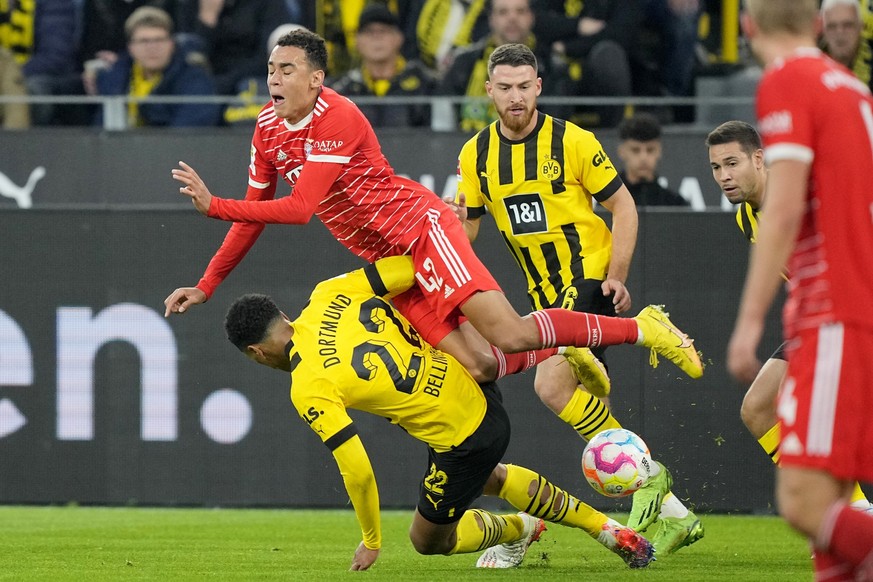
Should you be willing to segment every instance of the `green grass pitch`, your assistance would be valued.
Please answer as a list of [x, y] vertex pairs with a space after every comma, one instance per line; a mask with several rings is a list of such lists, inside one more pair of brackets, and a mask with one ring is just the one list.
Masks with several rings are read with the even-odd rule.
[[0, 580], [68, 580], [95, 582], [106, 580], [304, 580], [314, 582], [351, 579], [432, 582], [436, 581], [501, 580], [671, 581], [792, 582], [813, 580], [808, 545], [777, 517], [704, 515], [705, 539], [670, 556], [663, 557], [644, 570], [628, 570], [622, 561], [580, 531], [551, 524], [541, 541], [533, 545], [523, 565], [517, 570], [476, 570], [476, 554], [445, 557], [416, 555], [407, 537], [412, 511], [393, 510], [383, 512], [383, 550], [375, 566], [367, 572], [346, 571], [361, 534], [351, 510], [182, 509], [0, 506]]

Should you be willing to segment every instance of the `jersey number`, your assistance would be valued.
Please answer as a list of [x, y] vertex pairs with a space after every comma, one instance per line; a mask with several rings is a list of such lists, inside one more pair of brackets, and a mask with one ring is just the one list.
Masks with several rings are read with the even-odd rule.
[[[409, 395], [413, 392], [422, 367], [422, 356], [417, 354], [412, 355], [408, 362], [404, 362], [398, 350], [389, 342], [374, 340], [368, 340], [355, 347], [353, 351], [352, 365], [358, 377], [363, 380], [372, 380], [381, 364], [387, 370], [396, 390]], [[419, 335], [411, 328], [407, 331], [395, 314], [392, 308], [384, 300], [374, 297], [363, 303], [360, 309], [359, 320], [365, 329], [372, 333], [381, 333], [389, 322], [397, 328], [410, 345], [421, 348], [422, 344]]]

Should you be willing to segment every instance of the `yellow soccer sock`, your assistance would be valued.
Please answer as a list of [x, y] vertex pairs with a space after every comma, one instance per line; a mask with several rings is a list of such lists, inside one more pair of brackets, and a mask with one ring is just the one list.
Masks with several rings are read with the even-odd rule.
[[524, 525], [521, 517], [517, 515], [497, 515], [481, 509], [466, 510], [459, 522], [456, 532], [457, 540], [455, 545], [449, 554], [478, 552], [495, 545], [516, 541], [521, 537]]
[[621, 428], [620, 424], [611, 414], [609, 410], [600, 400], [581, 388], [577, 388], [566, 407], [562, 410], [558, 416], [586, 440], [590, 440], [601, 431], [611, 428]]
[[506, 479], [498, 496], [522, 511], [547, 521], [581, 529], [596, 539], [608, 520], [607, 516], [559, 488], [537, 473], [526, 468], [509, 464], [506, 467]]
[[758, 439], [759, 444], [775, 463], [778, 465], [779, 461], [779, 446], [781, 439], [781, 435], [780, 424], [777, 422], [774, 426], [769, 429], [763, 436]]
[[856, 482], [852, 493], [850, 501], [850, 505], [855, 508], [866, 509], [870, 508], [870, 503], [866, 496], [862, 490], [859, 483]]

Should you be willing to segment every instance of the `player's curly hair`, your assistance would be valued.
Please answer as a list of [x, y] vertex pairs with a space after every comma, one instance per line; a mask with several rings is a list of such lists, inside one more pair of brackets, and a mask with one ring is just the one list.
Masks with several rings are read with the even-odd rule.
[[315, 70], [321, 70], [327, 72], [327, 51], [324, 39], [317, 34], [305, 29], [299, 29], [290, 32], [280, 37], [277, 41], [277, 46], [290, 46], [302, 49], [310, 66]]
[[262, 294], [247, 294], [238, 298], [230, 307], [225, 318], [225, 329], [228, 340], [232, 343], [241, 351], [245, 351], [248, 346], [259, 343], [264, 340], [271, 325], [277, 318], [281, 318], [281, 314], [277, 306], [270, 297]]

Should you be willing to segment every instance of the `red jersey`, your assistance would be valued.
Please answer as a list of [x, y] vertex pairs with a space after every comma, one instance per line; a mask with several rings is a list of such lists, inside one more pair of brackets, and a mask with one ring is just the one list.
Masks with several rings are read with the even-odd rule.
[[790, 58], [777, 62], [766, 71], [759, 86], [757, 100], [758, 128], [764, 142], [766, 161], [793, 160], [810, 164], [807, 207], [788, 266], [790, 274], [789, 297], [784, 310], [785, 337], [792, 337], [796, 331], [835, 321], [851, 322], [867, 327], [873, 326], [873, 259], [873, 144], [873, 103], [868, 87], [852, 75], [850, 71], [814, 49], [800, 49]]
[[[213, 198], [208, 216], [236, 222], [197, 286], [209, 296], [223, 279], [240, 261], [259, 235], [265, 223], [306, 224], [315, 213], [340, 243], [369, 262], [383, 257], [407, 254], [426, 224], [425, 215], [429, 209], [449, 210], [438, 196], [418, 183], [396, 175], [384, 156], [370, 123], [353, 102], [324, 86], [312, 112], [294, 126], [276, 115], [271, 104], [267, 104], [259, 114], [252, 141], [246, 200], [259, 202], [244, 205], [238, 200]], [[288, 196], [274, 200], [279, 176], [293, 188]]]

